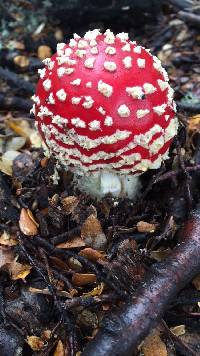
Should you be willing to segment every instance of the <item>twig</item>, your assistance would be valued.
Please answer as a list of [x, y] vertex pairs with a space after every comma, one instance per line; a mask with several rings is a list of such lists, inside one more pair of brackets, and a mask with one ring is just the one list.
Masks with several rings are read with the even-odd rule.
[[183, 11], [180, 11], [178, 14], [180, 18], [193, 25], [199, 28], [200, 28], [200, 15], [196, 15], [196, 14]]
[[25, 80], [19, 77], [19, 75], [14, 72], [9, 70], [5, 68], [0, 67], [0, 78], [5, 81], [10, 85], [15, 87], [22, 91], [26, 92], [28, 94], [33, 94], [35, 89], [34, 85], [28, 81]]
[[169, 2], [173, 5], [179, 8], [184, 9], [185, 9], [192, 6], [193, 2], [193, 0], [169, 0], [165, 2], [169, 3], [167, 2]]
[[195, 104], [185, 103], [177, 102], [177, 104], [178, 108], [189, 112], [192, 113], [199, 113], [200, 111], [200, 104]]
[[124, 306], [123, 310], [117, 313], [110, 314], [104, 321], [100, 330], [92, 341], [88, 345], [82, 354], [84, 356], [120, 356], [131, 355], [137, 346], [157, 323], [161, 318], [171, 301], [176, 295], [180, 289], [184, 287], [200, 270], [200, 208], [198, 207], [186, 224], [182, 232], [181, 239], [181, 243], [176, 246], [166, 261], [154, 265], [150, 270], [143, 284], [137, 291], [132, 302]]
[[24, 99], [20, 97], [6, 97], [5, 95], [1, 94], [0, 95], [0, 108], [6, 110], [21, 110], [27, 112], [29, 112], [32, 107], [33, 104], [31, 100], [27, 99]]
[[177, 349], [181, 352], [181, 354], [185, 355], [194, 356], [198, 356], [198, 354], [193, 350], [177, 336], [174, 334], [172, 332], [168, 327], [166, 323], [163, 320], [162, 324], [164, 328], [167, 335], [172, 339], [175, 344]]
[[[169, 171], [160, 176], [154, 180], [153, 184], [155, 184], [161, 181], [163, 181], [167, 179], [171, 179], [173, 177], [177, 176], [179, 174], [183, 173], [182, 169], [174, 171]], [[191, 167], [187, 167], [184, 169], [188, 172], [192, 172], [195, 171], [200, 170], [200, 166], [199, 164]]]

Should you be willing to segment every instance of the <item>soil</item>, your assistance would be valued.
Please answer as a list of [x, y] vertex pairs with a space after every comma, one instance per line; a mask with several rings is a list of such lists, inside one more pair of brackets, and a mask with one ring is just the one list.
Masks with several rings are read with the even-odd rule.
[[[166, 2], [144, 1], [141, 7], [137, 1], [102, 2], [96, 3], [76, 1], [60, 3], [44, 1], [39, 11], [37, 1], [13, 1], [2, 1], [1, 26], [0, 78], [0, 290], [0, 356], [29, 355], [79, 356], [88, 342], [95, 337], [103, 318], [112, 309], [119, 309], [133, 297], [145, 274], [154, 263], [165, 260], [178, 242], [178, 233], [200, 198], [200, 87], [199, 46], [200, 8], [197, 2], [193, 1], [193, 7], [184, 9], [177, 7]], [[131, 38], [148, 48], [160, 58], [169, 75], [171, 84], [175, 90], [175, 99], [178, 107], [179, 131], [170, 149], [170, 157], [160, 169], [146, 172], [141, 178], [142, 194], [139, 200], [116, 199], [108, 195], [99, 202], [81, 193], [72, 181], [72, 173], [55, 170], [55, 160], [44, 156], [41, 141], [34, 128], [34, 118], [28, 113], [32, 106], [31, 97], [38, 79], [37, 69], [43, 67], [42, 60], [55, 52], [57, 42], [68, 40], [75, 31], [81, 35], [89, 28], [94, 27], [102, 29], [110, 28], [117, 32], [128, 31]], [[174, 301], [168, 306], [162, 321], [133, 353], [133, 355], [198, 355], [200, 351], [200, 274], [181, 290]], [[198, 16], [194, 21], [183, 13]], [[74, 16], [78, 19], [75, 25]]]

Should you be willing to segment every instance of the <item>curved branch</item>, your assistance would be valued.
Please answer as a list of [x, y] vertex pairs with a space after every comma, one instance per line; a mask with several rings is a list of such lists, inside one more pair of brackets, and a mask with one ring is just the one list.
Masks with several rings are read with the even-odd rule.
[[128, 304], [119, 312], [110, 314], [103, 322], [102, 326], [96, 336], [86, 347], [82, 355], [85, 356], [119, 356], [132, 355], [133, 351], [149, 332], [160, 320], [172, 300], [176, 295], [180, 289], [184, 287], [200, 270], [200, 208], [192, 213], [191, 217], [186, 224], [181, 234], [181, 242], [174, 249], [166, 261], [153, 265], [142, 285], [137, 291], [132, 302]]

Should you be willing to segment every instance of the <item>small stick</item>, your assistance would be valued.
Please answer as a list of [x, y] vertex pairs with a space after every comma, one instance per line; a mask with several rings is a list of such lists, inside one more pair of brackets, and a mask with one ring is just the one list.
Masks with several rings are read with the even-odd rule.
[[29, 99], [24, 99], [20, 97], [9, 97], [3, 94], [0, 94], [0, 108], [4, 110], [21, 110], [27, 112], [29, 112], [33, 105], [32, 101]]
[[184, 287], [187, 283], [199, 273], [200, 269], [200, 206], [198, 209], [192, 213], [191, 217], [187, 222], [181, 234], [181, 241], [174, 249], [169, 257], [163, 262], [157, 263], [153, 265], [146, 277], [143, 284], [139, 287], [131, 303], [129, 303], [120, 311], [111, 314], [103, 321], [102, 326], [96, 336], [86, 347], [82, 354], [84, 356], [122, 356], [131, 355], [138, 345], [156, 325], [161, 319], [163, 315], [170, 303], [177, 294], [180, 289]]
[[180, 18], [193, 25], [199, 28], [200, 28], [200, 15], [198, 15], [196, 14], [183, 11], [180, 11], [178, 14]]
[[11, 86], [17, 88], [21, 91], [23, 91], [30, 95], [34, 93], [35, 87], [31, 82], [27, 81], [22, 78], [17, 74], [15, 72], [11, 71], [6, 68], [0, 67], [0, 78], [5, 81]]

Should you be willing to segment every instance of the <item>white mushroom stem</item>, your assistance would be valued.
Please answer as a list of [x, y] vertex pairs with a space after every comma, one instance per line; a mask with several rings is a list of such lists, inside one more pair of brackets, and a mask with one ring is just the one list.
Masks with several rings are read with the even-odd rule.
[[96, 172], [86, 176], [75, 176], [79, 189], [85, 192], [91, 196], [95, 197], [99, 199], [110, 193], [113, 197], [127, 197], [133, 200], [139, 194], [141, 185], [138, 176], [134, 175], [122, 175], [114, 173], [103, 171], [99, 171], [101, 172]]

